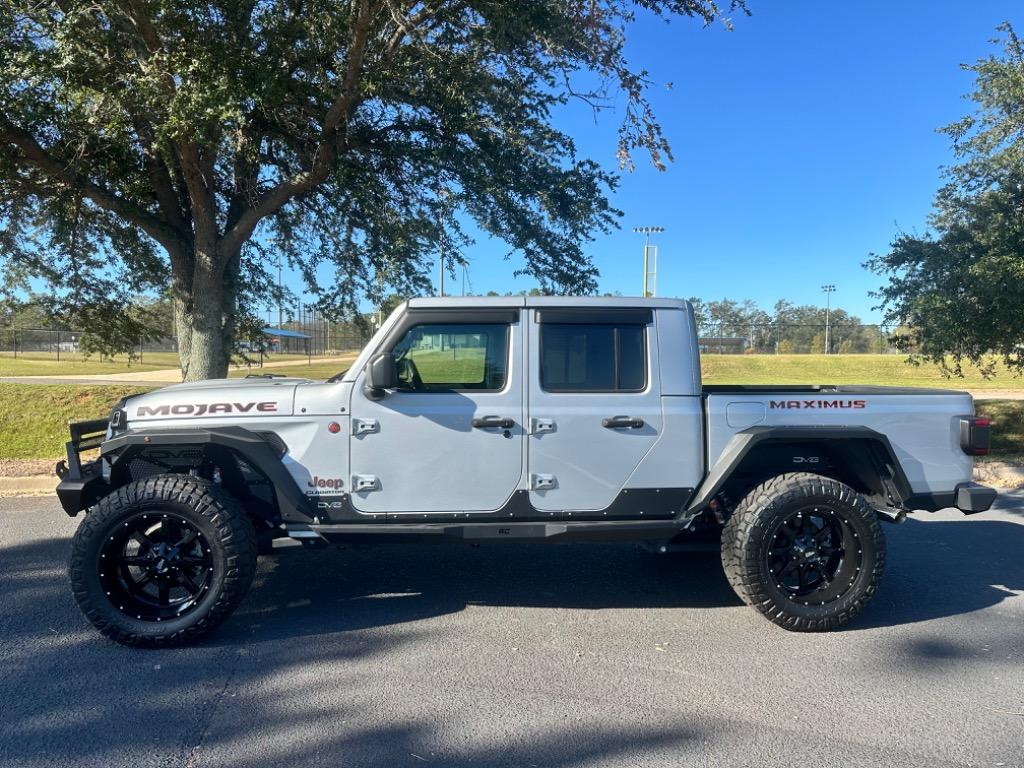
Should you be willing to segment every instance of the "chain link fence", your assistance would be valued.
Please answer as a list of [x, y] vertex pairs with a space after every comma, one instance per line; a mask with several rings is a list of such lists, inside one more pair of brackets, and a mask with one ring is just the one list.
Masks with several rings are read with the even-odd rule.
[[[297, 360], [342, 356], [360, 350], [369, 338], [368, 334], [350, 325], [323, 323], [304, 323], [289, 322], [280, 329], [267, 327], [261, 335], [253, 339], [238, 341], [238, 359], [251, 366], [273, 361]], [[90, 353], [87, 334], [80, 330], [0, 327], [0, 357], [17, 359], [77, 362], [104, 359], [99, 353]], [[129, 352], [115, 357], [127, 364], [178, 366], [178, 345], [175, 335], [157, 339], [141, 339]]]

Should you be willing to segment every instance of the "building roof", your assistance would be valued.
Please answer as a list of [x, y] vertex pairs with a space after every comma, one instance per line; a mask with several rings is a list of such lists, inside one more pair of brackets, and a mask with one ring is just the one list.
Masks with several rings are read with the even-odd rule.
[[262, 329], [262, 332], [266, 335], [271, 336], [275, 336], [283, 338], [298, 338], [307, 339], [311, 338], [309, 335], [294, 331], [277, 328], [267, 327]]

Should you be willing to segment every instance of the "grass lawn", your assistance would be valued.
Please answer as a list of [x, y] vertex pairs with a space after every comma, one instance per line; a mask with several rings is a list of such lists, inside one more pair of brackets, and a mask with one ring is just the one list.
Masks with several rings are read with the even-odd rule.
[[61, 354], [61, 359], [57, 360], [56, 353], [32, 352], [25, 356], [20, 353], [16, 359], [11, 352], [0, 353], [0, 376], [24, 376], [116, 374], [130, 372], [155, 370], [179, 367], [178, 354], [165, 352], [144, 353], [142, 362], [136, 361], [129, 363], [126, 357], [118, 357], [108, 360], [101, 360], [97, 357], [86, 359], [76, 355]]
[[240, 378], [250, 374], [259, 374], [263, 373], [295, 377], [324, 380], [347, 369], [351, 362], [320, 362], [314, 357], [312, 364], [306, 362], [296, 363], [291, 365], [262, 368], [254, 365], [250, 368], [232, 369], [229, 373], [230, 378]]
[[903, 355], [863, 355], [706, 355], [701, 358], [702, 379], [707, 384], [865, 384], [962, 389], [1024, 389], [1024, 378], [1018, 377], [1000, 365], [994, 378], [985, 380], [975, 368], [966, 369], [964, 378], [944, 378], [938, 368], [930, 363], [916, 366], [907, 363]]
[[128, 394], [146, 391], [146, 387], [97, 385], [47, 385], [6, 384], [0, 383], [0, 458], [12, 459], [60, 458], [64, 456], [64, 445], [69, 438], [67, 422], [108, 416], [112, 406], [122, 397]]

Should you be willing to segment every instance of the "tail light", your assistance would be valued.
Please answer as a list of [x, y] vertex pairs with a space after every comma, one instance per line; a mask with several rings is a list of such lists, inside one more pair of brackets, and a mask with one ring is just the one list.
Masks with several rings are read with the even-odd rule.
[[960, 441], [961, 449], [967, 454], [973, 456], [985, 455], [989, 453], [990, 443], [990, 419], [981, 417], [963, 417], [960, 421]]

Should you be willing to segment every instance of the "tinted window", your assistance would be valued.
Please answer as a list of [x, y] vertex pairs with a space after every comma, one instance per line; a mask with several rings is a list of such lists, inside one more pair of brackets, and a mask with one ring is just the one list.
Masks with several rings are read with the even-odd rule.
[[498, 390], [504, 388], [507, 370], [509, 325], [503, 324], [423, 324], [411, 328], [392, 351], [397, 361], [399, 382], [398, 389], [408, 391], [441, 391], [457, 389]]
[[644, 389], [646, 381], [645, 327], [641, 325], [575, 324], [543, 323], [540, 327], [541, 353], [541, 387], [547, 391], [638, 391]]

